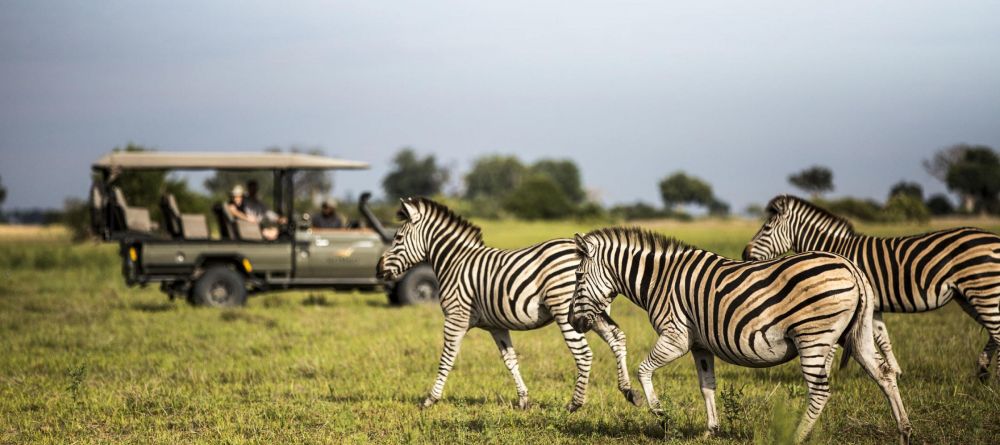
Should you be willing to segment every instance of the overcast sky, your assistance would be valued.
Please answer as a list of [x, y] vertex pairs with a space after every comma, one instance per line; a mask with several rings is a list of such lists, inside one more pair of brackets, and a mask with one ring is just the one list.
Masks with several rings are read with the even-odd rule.
[[85, 196], [90, 162], [111, 148], [133, 142], [166, 150], [257, 150], [269, 146], [321, 146], [331, 155], [372, 162], [372, 171], [338, 173], [336, 195], [379, 187], [393, 154], [403, 145], [433, 154], [463, 175], [473, 158], [488, 153], [512, 153], [528, 161], [544, 157], [572, 157], [581, 166], [584, 182], [609, 204], [642, 199], [659, 205], [657, 180], [679, 169], [706, 179], [735, 210], [790, 190], [787, 174], [815, 163], [833, 168], [836, 194], [883, 198], [892, 184], [903, 178], [921, 183], [929, 193], [945, 190], [920, 167], [935, 150], [956, 142], [982, 143], [1000, 149], [1000, 1], [715, 2], [469, 1], [430, 2], [66, 1], [0, 2], [0, 179], [9, 191], [5, 208], [61, 206], [65, 196]]

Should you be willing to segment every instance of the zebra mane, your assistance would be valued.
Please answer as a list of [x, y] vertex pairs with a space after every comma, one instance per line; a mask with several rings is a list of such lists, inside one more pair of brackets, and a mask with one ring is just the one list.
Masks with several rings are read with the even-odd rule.
[[791, 195], [779, 195], [772, 199], [766, 206], [767, 211], [772, 212], [777, 212], [777, 206], [779, 202], [784, 202], [786, 209], [792, 203], [820, 215], [822, 217], [832, 220], [846, 229], [851, 233], [855, 233], [854, 227], [850, 220], [844, 217], [835, 214], [807, 200]]
[[614, 227], [598, 229], [587, 234], [587, 236], [595, 235], [600, 239], [605, 239], [614, 240], [623, 239], [630, 244], [645, 247], [658, 247], [666, 251], [683, 251], [695, 248], [694, 247], [673, 237], [669, 237], [660, 233], [638, 227], [619, 227]]
[[421, 204], [427, 209], [429, 213], [436, 213], [444, 216], [449, 221], [453, 222], [461, 228], [468, 229], [473, 232], [475, 239], [478, 244], [483, 244], [482, 229], [450, 209], [446, 206], [428, 198], [422, 197], [417, 197], [413, 198], [407, 198], [408, 203]]

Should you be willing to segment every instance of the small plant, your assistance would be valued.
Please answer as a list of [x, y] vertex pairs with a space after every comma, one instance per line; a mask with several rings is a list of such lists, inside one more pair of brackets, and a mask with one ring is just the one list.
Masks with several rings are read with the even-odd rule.
[[720, 426], [722, 432], [727, 436], [743, 440], [748, 440], [753, 438], [754, 425], [753, 412], [755, 407], [750, 398], [747, 394], [744, 386], [723, 385], [719, 394], [722, 407], [721, 416], [723, 420]]
[[302, 301], [302, 305], [307, 306], [328, 306], [329, 303], [325, 295], [321, 294], [311, 293]]
[[68, 370], [68, 376], [70, 380], [67, 389], [74, 401], [78, 402], [87, 372], [86, 366], [85, 364], [81, 364]]

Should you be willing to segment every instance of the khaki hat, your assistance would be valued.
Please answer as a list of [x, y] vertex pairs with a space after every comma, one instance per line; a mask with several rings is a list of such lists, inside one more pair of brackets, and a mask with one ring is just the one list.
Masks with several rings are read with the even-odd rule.
[[231, 196], [243, 196], [245, 193], [244, 187], [241, 185], [238, 185], [234, 186], [231, 192]]

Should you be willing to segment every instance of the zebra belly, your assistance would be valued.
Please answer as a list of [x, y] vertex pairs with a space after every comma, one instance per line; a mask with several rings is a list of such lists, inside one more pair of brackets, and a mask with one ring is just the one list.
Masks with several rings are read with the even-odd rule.
[[473, 322], [472, 327], [487, 328], [499, 328], [518, 331], [538, 329], [551, 323], [554, 318], [547, 308], [536, 303], [537, 298], [525, 307], [516, 306], [515, 310], [506, 310], [498, 312], [493, 310], [484, 310], [480, 307], [473, 311]]
[[798, 355], [797, 349], [792, 341], [787, 338], [783, 333], [771, 328], [771, 332], [765, 333], [758, 331], [753, 332], [749, 338], [740, 339], [739, 349], [736, 345], [729, 346], [714, 344], [704, 348], [709, 350], [723, 361], [736, 365], [747, 367], [762, 368], [774, 366], [788, 362]]

